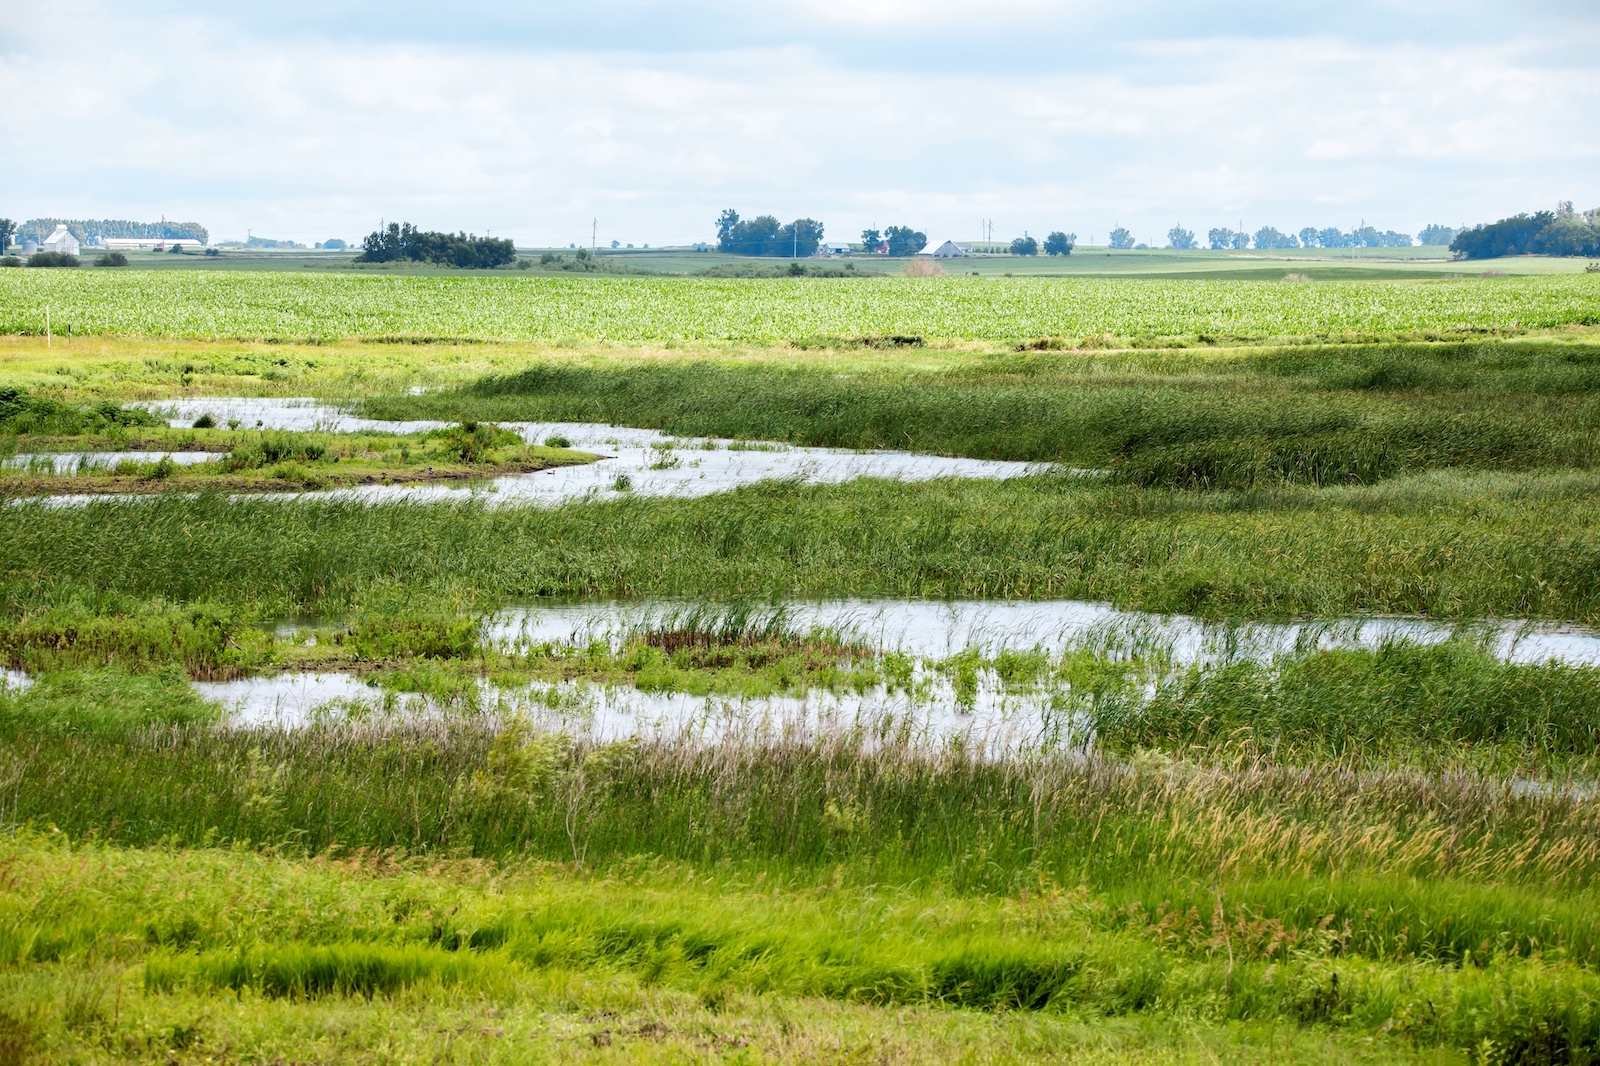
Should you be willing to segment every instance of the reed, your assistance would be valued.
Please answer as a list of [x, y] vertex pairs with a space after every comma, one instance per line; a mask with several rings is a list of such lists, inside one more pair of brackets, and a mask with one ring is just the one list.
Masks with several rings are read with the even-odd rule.
[[551, 508], [491, 508], [480, 505], [368, 506], [345, 500], [230, 500], [222, 495], [94, 503], [79, 507], [7, 504], [0, 522], [0, 617], [11, 619], [56, 609], [123, 615], [142, 602], [254, 611], [262, 615], [384, 613], [443, 615], [549, 596], [633, 597], [671, 595], [747, 601], [790, 597], [1073, 598], [1213, 617], [1335, 617], [1374, 612], [1442, 617], [1600, 619], [1594, 536], [1600, 485], [1591, 474], [1471, 475], [1456, 473], [1397, 480], [1371, 487], [1226, 494], [1174, 493], [1047, 476], [1001, 483], [860, 481], [838, 486], [768, 483], [704, 499], [632, 498]]
[[949, 369], [921, 370], [877, 366], [841, 375], [832, 364], [811, 368], [802, 361], [625, 360], [555, 361], [421, 396], [395, 395], [366, 401], [367, 413], [386, 418], [480, 418], [604, 422], [660, 428], [671, 433], [849, 448], [894, 448], [982, 458], [1057, 462], [1110, 469], [1133, 484], [1191, 489], [1241, 488], [1278, 483], [1367, 484], [1405, 471], [1444, 467], [1515, 469], [1593, 464], [1595, 426], [1586, 400], [1600, 385], [1588, 347], [1559, 342], [1379, 344], [1194, 353], [1031, 353], [969, 360]]

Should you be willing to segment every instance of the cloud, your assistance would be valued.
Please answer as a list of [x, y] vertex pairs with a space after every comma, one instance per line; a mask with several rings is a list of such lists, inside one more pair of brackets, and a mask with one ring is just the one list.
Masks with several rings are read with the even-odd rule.
[[[1552, 3], [1545, 38], [1500, 32], [1459, 40], [1461, 24], [1494, 23], [1493, 14], [1466, 4], [1442, 43], [1395, 26], [1391, 39], [1332, 31], [1325, 12], [1285, 27], [1273, 6], [1253, 34], [1235, 18], [1225, 32], [1201, 32], [1183, 6], [1131, 3], [1126, 9], [1011, 0], [980, 6], [957, 0], [811, 0], [756, 17], [717, 4], [684, 6], [660, 47], [646, 47], [641, 27], [668, 17], [662, 4], [595, 4], [626, 22], [613, 35], [550, 6], [478, 7], [453, 34], [425, 40], [426, 11], [397, 4], [381, 32], [356, 34], [360, 5], [285, 3], [280, 24], [220, 20], [203, 7], [125, 8], [73, 0], [62, 7], [8, 12], [0, 23], [0, 136], [18, 152], [0, 214], [196, 218], [221, 236], [357, 237], [385, 218], [563, 244], [587, 238], [596, 217], [604, 237], [656, 244], [706, 238], [720, 208], [822, 218], [835, 236], [903, 221], [941, 236], [974, 237], [981, 218], [995, 218], [997, 235], [1064, 227], [1088, 238], [1120, 222], [1151, 240], [1172, 224], [1350, 225], [1361, 218], [1393, 228], [1474, 221], [1567, 198], [1600, 204], [1595, 169], [1600, 82], [1572, 48], [1595, 43], [1597, 21]], [[1015, 44], [1014, 50], [946, 59], [963, 34]], [[910, 41], [883, 63], [841, 40], [897, 41]], [[1041, 42], [1060, 46], [1058, 63], [1035, 62]], [[161, 40], [154, 52], [124, 42]]]

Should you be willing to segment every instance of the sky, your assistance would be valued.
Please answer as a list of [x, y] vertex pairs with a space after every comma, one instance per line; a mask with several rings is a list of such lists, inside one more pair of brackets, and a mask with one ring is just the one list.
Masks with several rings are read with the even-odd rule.
[[413, 0], [281, 0], [259, 5], [195, 0], [0, 0], [0, 216], [198, 220], [223, 238], [357, 239], [385, 220], [513, 238], [523, 247], [618, 242], [660, 246], [712, 239], [720, 210], [822, 220], [831, 239], [856, 239], [863, 228], [910, 225], [936, 241], [1010, 237], [1063, 230], [1100, 245], [1116, 224], [1155, 246], [1176, 223], [1190, 229], [1373, 225], [1413, 233], [1430, 223], [1460, 226], [1573, 200], [1580, 209], [1600, 205], [1600, 6], [1589, 0], [1184, 3], [1171, 0], [785, 0], [622, 0], [424, 3]]

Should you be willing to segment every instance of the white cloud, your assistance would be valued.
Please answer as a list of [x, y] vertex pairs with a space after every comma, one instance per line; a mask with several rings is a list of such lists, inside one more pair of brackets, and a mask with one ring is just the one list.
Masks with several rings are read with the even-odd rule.
[[[1140, 40], [1116, 45], [1117, 60], [1046, 65], [997, 62], [849, 65], [815, 42], [669, 52], [553, 49], [540, 40], [382, 43], [321, 36], [268, 37], [199, 16], [139, 17], [81, 4], [6, 16], [0, 35], [16, 43], [0, 55], [0, 137], [15, 150], [0, 214], [195, 218], [221, 236], [357, 237], [383, 217], [561, 244], [586, 238], [596, 216], [604, 235], [643, 244], [706, 238], [721, 207], [823, 218], [833, 235], [904, 221], [939, 236], [976, 236], [979, 218], [995, 218], [997, 235], [1061, 227], [1101, 238], [1115, 221], [1152, 240], [1179, 217], [1189, 225], [1351, 225], [1357, 218], [1412, 231], [1427, 221], [1470, 222], [1567, 198], [1598, 204], [1600, 81], [1587, 65], [1545, 61], [1569, 45], [1522, 39], [1366, 44], [1329, 33]], [[894, 27], [915, 16], [958, 29], [979, 8], [956, 0], [914, 6], [897, 0], [806, 0], [817, 19]], [[992, 16], [1019, 25], [1071, 8], [1014, 0]], [[158, 53], [124, 44], [159, 39]]]

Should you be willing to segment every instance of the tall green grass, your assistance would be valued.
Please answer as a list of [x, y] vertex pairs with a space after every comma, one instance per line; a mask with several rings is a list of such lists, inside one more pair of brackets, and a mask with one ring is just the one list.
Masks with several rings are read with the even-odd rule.
[[55, 609], [122, 615], [151, 600], [176, 605], [210, 604], [268, 614], [382, 612], [439, 616], [536, 597], [690, 595], [732, 600], [827, 596], [1081, 598], [1153, 610], [1233, 617], [1333, 616], [1378, 611], [1452, 618], [1486, 616], [1600, 620], [1600, 545], [1594, 536], [1600, 485], [1590, 474], [1506, 477], [1434, 475], [1367, 488], [1247, 494], [1168, 493], [1044, 476], [1001, 483], [956, 481], [913, 484], [867, 480], [834, 487], [775, 482], [703, 499], [629, 499], [546, 508], [488, 508], [478, 505], [370, 506], [342, 500], [232, 501], [220, 496], [96, 502], [78, 508], [9, 504], [0, 513], [0, 615], [13, 619]]
[[989, 358], [938, 371], [808, 369], [802, 361], [722, 363], [701, 358], [670, 361], [555, 362], [450, 390], [367, 401], [366, 412], [381, 417], [479, 418], [592, 421], [655, 427], [674, 433], [852, 448], [896, 448], [984, 458], [1060, 462], [1111, 469], [1133, 484], [1208, 489], [1282, 483], [1365, 484], [1405, 471], [1437, 467], [1526, 468], [1594, 463], [1596, 426], [1588, 399], [1600, 386], [1600, 348], [1555, 342], [1387, 344], [1214, 353], [1033, 353]]
[[497, 858], [523, 856], [593, 867], [645, 854], [711, 867], [721, 862], [810, 883], [836, 876], [863, 883], [938, 883], [960, 892], [1015, 892], [1043, 876], [1091, 888], [1108, 899], [1105, 920], [1199, 950], [1216, 935], [1232, 936], [1239, 954], [1268, 958], [1332, 927], [1339, 951], [1466, 960], [1494, 951], [1555, 951], [1600, 965], [1600, 935], [1588, 918], [1600, 860], [1595, 811], [1581, 791], [1518, 791], [1505, 782], [1452, 771], [1364, 770], [1325, 761], [1298, 768], [1244, 753], [1228, 766], [1143, 758], [1130, 763], [1064, 755], [990, 759], [959, 751], [930, 753], [868, 730], [797, 739], [743, 733], [712, 747], [686, 737], [595, 746], [522, 729], [460, 723], [319, 726], [291, 732], [187, 726], [150, 727], [120, 736], [12, 729], [6, 742], [21, 766], [11, 813], [21, 821], [131, 846], [229, 843], [315, 854], [336, 845]]
[[1152, 697], [1102, 703], [1094, 725], [1101, 742], [1118, 748], [1213, 749], [1247, 742], [1288, 752], [1335, 758], [1382, 753], [1457, 752], [1479, 746], [1495, 746], [1536, 756], [1600, 757], [1600, 675], [1593, 669], [1552, 664], [1533, 666], [1505, 663], [1462, 641], [1428, 647], [1393, 641], [1375, 651], [1333, 651], [1285, 657], [1271, 663], [1239, 662], [1218, 668], [1194, 667], [1163, 683]]
[[[755, 1002], [792, 1020], [804, 997], [892, 1008], [903, 1005], [998, 1012], [991, 1026], [1017, 1011], [1104, 1020], [1155, 1016], [1183, 1023], [1244, 1021], [1370, 1037], [1392, 1055], [1411, 1045], [1451, 1048], [1512, 1063], [1568, 1063], [1592, 1057], [1600, 1028], [1595, 971], [1547, 952], [1523, 957], [1502, 949], [1460, 967], [1410, 953], [1358, 953], [1334, 926], [1266, 955], [1250, 949], [1243, 924], [1200, 944], [1173, 939], [1174, 922], [1140, 927], [1117, 920], [1095, 893], [1040, 880], [1010, 898], [956, 898], [926, 887], [788, 884], [739, 872], [648, 861], [617, 864], [600, 879], [525, 863], [417, 862], [390, 854], [345, 851], [293, 862], [244, 852], [131, 851], [22, 835], [0, 841], [0, 858], [13, 873], [0, 889], [0, 948], [9, 971], [35, 990], [46, 975], [81, 972], [106, 957], [143, 975], [145, 996], [187, 1009], [233, 1004], [256, 1026], [283, 1015], [271, 1003], [287, 999], [298, 1017], [331, 1000], [360, 996], [371, 1011], [392, 1003], [431, 1019], [441, 1005], [494, 1004], [498, 1019], [554, 985], [569, 1014], [580, 988], [634, 986], [682, 996], [735, 1016]], [[119, 1015], [82, 1003], [61, 1019], [102, 1039], [122, 1029]], [[152, 1007], [129, 988], [126, 1008], [144, 1014]], [[203, 1011], [206, 1030], [236, 1012]], [[198, 1025], [171, 1029], [193, 1043]], [[940, 1013], [921, 1013], [922, 1025], [939, 1023]]]

